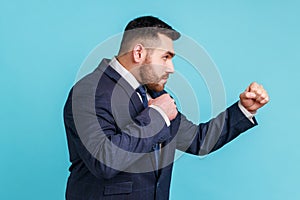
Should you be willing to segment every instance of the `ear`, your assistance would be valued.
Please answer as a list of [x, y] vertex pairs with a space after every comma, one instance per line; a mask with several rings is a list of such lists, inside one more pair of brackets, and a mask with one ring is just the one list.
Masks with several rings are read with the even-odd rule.
[[146, 56], [146, 50], [142, 44], [136, 44], [133, 49], [132, 53], [133, 55], [133, 59], [135, 63], [139, 63], [143, 62]]

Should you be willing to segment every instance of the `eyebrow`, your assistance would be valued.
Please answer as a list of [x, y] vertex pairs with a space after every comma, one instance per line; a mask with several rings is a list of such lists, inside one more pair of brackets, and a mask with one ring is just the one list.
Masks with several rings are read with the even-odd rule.
[[175, 55], [175, 53], [170, 51], [167, 51], [166, 54], [169, 54], [167, 55], [171, 56], [172, 59]]

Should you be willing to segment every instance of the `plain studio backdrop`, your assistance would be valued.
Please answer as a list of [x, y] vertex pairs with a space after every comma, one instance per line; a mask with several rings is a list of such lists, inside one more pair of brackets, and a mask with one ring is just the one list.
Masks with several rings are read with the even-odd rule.
[[[227, 106], [237, 101], [240, 93], [253, 81], [261, 82], [268, 91], [272, 101], [258, 112], [257, 117], [259, 125], [218, 151], [204, 158], [188, 155], [181, 156], [175, 163], [171, 186], [171, 200], [187, 199], [220, 200], [266, 200], [300, 200], [299, 180], [300, 158], [299, 104], [300, 46], [299, 2], [295, 0], [285, 1], [270, 0], [264, 1], [125, 1], [99, 1], [57, 0], [47, 1], [29, 0], [25, 1], [1, 0], [0, 7], [0, 78], [1, 96], [0, 123], [1, 127], [0, 152], [0, 199], [63, 200], [69, 166], [67, 146], [62, 117], [62, 110], [69, 90], [75, 81], [80, 68], [93, 49], [116, 34], [120, 34], [128, 22], [133, 18], [144, 15], [153, 15], [162, 19], [203, 48], [214, 63], [222, 79]], [[204, 76], [196, 77], [190, 63], [179, 55], [174, 59], [175, 69], [188, 83], [194, 92], [199, 112], [190, 112], [188, 107], [185, 113], [193, 122], [204, 122], [213, 116], [211, 96]], [[174, 92], [183, 109], [186, 100], [178, 93]], [[100, 61], [102, 54], [95, 60]], [[113, 57], [116, 52], [107, 56]], [[178, 88], [182, 84], [178, 81]]]

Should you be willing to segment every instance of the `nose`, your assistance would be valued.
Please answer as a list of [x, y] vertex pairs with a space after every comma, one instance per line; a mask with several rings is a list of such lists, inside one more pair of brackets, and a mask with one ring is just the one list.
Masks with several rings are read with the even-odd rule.
[[174, 73], [175, 71], [174, 66], [172, 60], [170, 60], [167, 66], [167, 73]]

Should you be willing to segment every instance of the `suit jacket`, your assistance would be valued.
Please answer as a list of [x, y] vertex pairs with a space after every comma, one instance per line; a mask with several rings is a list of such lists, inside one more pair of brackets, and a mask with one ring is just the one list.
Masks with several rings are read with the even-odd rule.
[[[151, 107], [145, 108], [134, 90], [114, 69], [109, 66], [109, 60], [104, 59], [97, 68], [74, 85], [70, 92], [64, 108], [64, 120], [68, 143], [71, 164], [66, 193], [66, 199], [74, 200], [123, 199], [139, 199], [148, 200], [168, 199], [175, 149], [197, 155], [204, 155], [216, 150], [237, 137], [241, 133], [257, 124], [255, 120], [254, 124], [247, 119], [235, 103], [209, 122], [196, 125], [191, 122], [180, 112], [168, 128], [160, 113]], [[158, 142], [161, 146], [158, 169], [156, 166], [154, 147]], [[148, 91], [154, 99], [166, 91], [158, 92]]]

